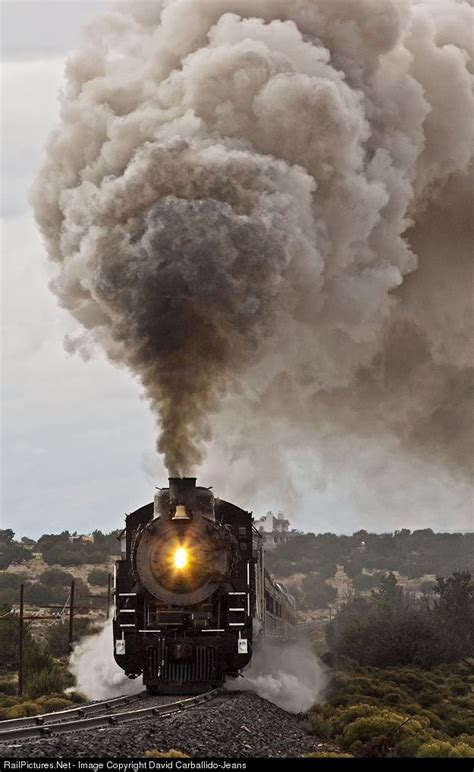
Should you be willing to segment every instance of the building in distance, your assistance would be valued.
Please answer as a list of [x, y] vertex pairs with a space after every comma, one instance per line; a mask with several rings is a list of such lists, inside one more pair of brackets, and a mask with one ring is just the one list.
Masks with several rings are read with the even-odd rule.
[[296, 529], [290, 529], [290, 521], [280, 512], [276, 515], [270, 511], [267, 514], [259, 518], [254, 521], [255, 528], [259, 531], [263, 539], [264, 549], [269, 550], [275, 548], [277, 545], [285, 543], [294, 536], [302, 533]]

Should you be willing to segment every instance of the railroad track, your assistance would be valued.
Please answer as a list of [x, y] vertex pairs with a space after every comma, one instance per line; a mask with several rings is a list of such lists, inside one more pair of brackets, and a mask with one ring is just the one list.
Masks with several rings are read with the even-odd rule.
[[[80, 730], [104, 727], [155, 716], [163, 716], [182, 711], [207, 701], [223, 690], [219, 688], [206, 693], [164, 704], [122, 711], [114, 710], [134, 701], [140, 700], [147, 696], [145, 692], [129, 697], [121, 697], [96, 703], [86, 706], [25, 718], [0, 721], [0, 743], [19, 739], [38, 738]], [[106, 709], [115, 711], [111, 713], [103, 713]], [[96, 716], [95, 711], [104, 714]]]

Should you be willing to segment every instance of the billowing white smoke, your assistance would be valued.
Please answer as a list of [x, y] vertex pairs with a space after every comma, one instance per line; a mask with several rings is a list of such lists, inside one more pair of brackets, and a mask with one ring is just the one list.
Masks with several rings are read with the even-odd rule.
[[302, 641], [292, 644], [276, 644], [266, 641], [255, 651], [249, 667], [244, 672], [244, 676], [225, 683], [229, 690], [253, 691], [287, 711], [294, 713], [305, 711], [314, 704], [322, 700], [327, 681], [324, 669], [312, 650], [309, 642]]
[[[467, 1], [447, 0], [160, 0], [125, 4], [92, 25], [81, 50], [69, 59], [60, 127], [49, 142], [46, 161], [32, 193], [36, 217], [58, 271], [52, 289], [84, 330], [69, 346], [86, 354], [93, 343], [103, 347], [112, 361], [128, 366], [141, 380], [161, 428], [158, 446], [171, 473], [186, 474], [203, 461], [205, 445], [213, 434], [237, 456], [251, 459], [253, 477], [284, 471], [280, 448], [316, 448], [329, 466], [339, 463], [342, 436], [379, 442], [388, 435], [419, 458], [464, 473], [472, 456], [473, 432], [467, 419], [472, 390], [472, 353], [469, 348], [472, 313], [468, 181], [472, 135], [471, 49], [472, 9]], [[279, 431], [269, 450], [269, 435]]]
[[98, 700], [115, 697], [120, 695], [137, 693], [143, 690], [143, 686], [141, 678], [134, 680], [128, 679], [116, 663], [113, 657], [113, 644], [112, 619], [101, 626], [95, 634], [83, 638], [75, 645], [69, 661], [69, 668], [76, 680], [76, 687], [87, 699]]

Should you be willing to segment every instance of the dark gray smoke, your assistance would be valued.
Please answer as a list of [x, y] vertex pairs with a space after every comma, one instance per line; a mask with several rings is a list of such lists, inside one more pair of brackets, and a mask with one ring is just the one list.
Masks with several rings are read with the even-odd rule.
[[[158, 447], [171, 474], [188, 474], [201, 461], [216, 422], [241, 425], [247, 446], [275, 421], [288, 421], [294, 435], [288, 441], [323, 447], [330, 432], [377, 437], [393, 434], [411, 451], [463, 471], [472, 457], [472, 354], [469, 345], [472, 322], [468, 177], [472, 144], [471, 39], [472, 9], [468, 3], [449, 0], [165, 0], [125, 4], [90, 27], [82, 49], [69, 59], [60, 126], [49, 142], [46, 161], [32, 193], [37, 220], [58, 270], [52, 289], [85, 331], [67, 345], [84, 350], [99, 343], [113, 362], [127, 365], [140, 379], [159, 423]], [[270, 460], [258, 453], [257, 468]]]

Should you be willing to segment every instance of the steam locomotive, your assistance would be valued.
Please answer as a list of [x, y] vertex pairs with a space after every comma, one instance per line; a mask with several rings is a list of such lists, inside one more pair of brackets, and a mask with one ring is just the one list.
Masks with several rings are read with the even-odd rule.
[[274, 581], [265, 569], [262, 538], [252, 523], [252, 515], [234, 504], [215, 498], [210, 488], [196, 487], [196, 478], [169, 478], [169, 488], [159, 489], [153, 502], [129, 514], [121, 538], [121, 558], [115, 565], [115, 610], [113, 626], [115, 660], [130, 679], [143, 675], [143, 682], [149, 692], [157, 694], [201, 693], [222, 684], [227, 677], [236, 677], [250, 661], [255, 645], [264, 637], [290, 642], [295, 636], [295, 601], [283, 586]]

